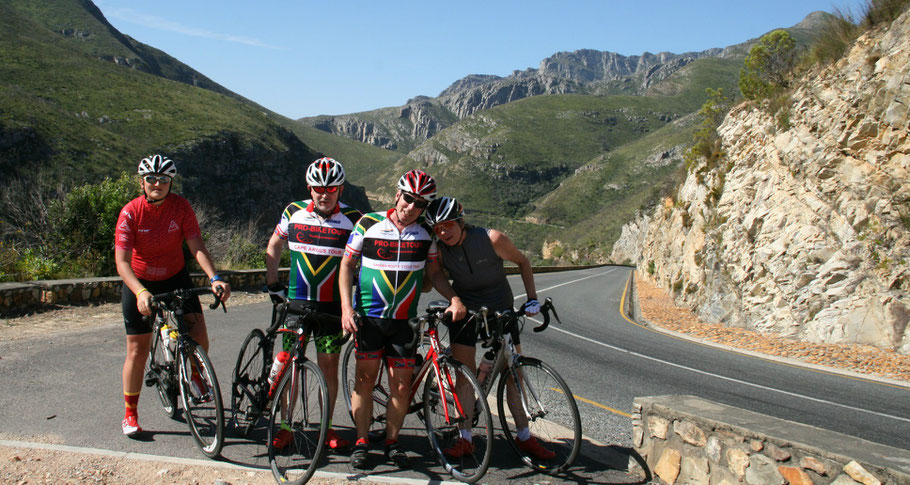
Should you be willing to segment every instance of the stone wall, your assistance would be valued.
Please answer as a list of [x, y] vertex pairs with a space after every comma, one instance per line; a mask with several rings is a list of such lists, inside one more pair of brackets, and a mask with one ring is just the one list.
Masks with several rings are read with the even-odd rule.
[[728, 406], [692, 396], [636, 397], [633, 406], [633, 448], [642, 460], [630, 459], [629, 470], [646, 478], [649, 474], [656, 483], [697, 485], [702, 484], [797, 485], [910, 484], [910, 463], [906, 459], [906, 451], [866, 441], [853, 437]]
[[[100, 277], [75, 279], [35, 281], [16, 283], [0, 283], [0, 317], [37, 310], [50, 309], [60, 305], [98, 303], [119, 301], [122, 284], [121, 277]], [[265, 269], [260, 269], [248, 270], [223, 271], [219, 273], [226, 279], [233, 289], [258, 289], [265, 285]], [[193, 273], [192, 277], [196, 286], [209, 286], [209, 281], [204, 273]], [[279, 279], [287, 281], [288, 268], [279, 269]]]

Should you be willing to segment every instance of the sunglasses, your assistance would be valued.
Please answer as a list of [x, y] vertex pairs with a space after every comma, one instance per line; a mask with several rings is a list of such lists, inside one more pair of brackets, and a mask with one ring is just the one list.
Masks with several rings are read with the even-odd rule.
[[425, 208], [429, 205], [429, 201], [423, 200], [418, 199], [414, 197], [407, 193], [402, 193], [402, 197], [407, 204], [413, 204], [417, 208], [421, 208], [421, 209]]
[[159, 183], [163, 185], [170, 183], [172, 177], [166, 176], [160, 176], [148, 175], [144, 177], [146, 183], [154, 185], [154, 184]]
[[318, 194], [329, 193], [333, 193], [338, 192], [339, 186], [310, 186], [311, 189]]

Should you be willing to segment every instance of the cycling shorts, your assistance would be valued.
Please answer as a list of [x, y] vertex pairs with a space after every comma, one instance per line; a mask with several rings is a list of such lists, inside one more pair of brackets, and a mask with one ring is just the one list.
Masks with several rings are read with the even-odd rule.
[[[468, 346], [475, 347], [479, 339], [477, 328], [477, 323], [469, 317], [449, 325], [449, 340], [451, 345], [456, 343]], [[516, 324], [510, 331], [514, 345], [521, 345], [520, 332]], [[492, 325], [496, 322], [491, 318], [489, 322]]]
[[[294, 305], [309, 306], [315, 309], [318, 313], [310, 314], [309, 318], [312, 326], [312, 331], [308, 338], [313, 340], [318, 353], [331, 354], [339, 354], [342, 348], [343, 332], [341, 325], [341, 307], [340, 302], [314, 302], [302, 300], [291, 300], [291, 311], [287, 316], [287, 322], [292, 322], [292, 325], [285, 324], [281, 328], [298, 327], [302, 324], [298, 321], [304, 316], [294, 314]], [[293, 349], [297, 337], [293, 334], [283, 332], [283, 350], [289, 352]]]
[[355, 338], [356, 351], [355, 355], [358, 360], [368, 360], [381, 358], [385, 355], [389, 366], [413, 368], [415, 363], [416, 342], [414, 330], [410, 326], [407, 319], [387, 319], [361, 316], [360, 325]]
[[[144, 317], [138, 310], [136, 296], [126, 284], [122, 285], [121, 298], [123, 316], [127, 335], [147, 334], [152, 332], [153, 317]], [[158, 281], [139, 280], [152, 295], [164, 293], [178, 289], [195, 288], [186, 266], [175, 275], [167, 279]], [[202, 308], [198, 296], [194, 294], [185, 300], [183, 306], [184, 314], [202, 314]]]

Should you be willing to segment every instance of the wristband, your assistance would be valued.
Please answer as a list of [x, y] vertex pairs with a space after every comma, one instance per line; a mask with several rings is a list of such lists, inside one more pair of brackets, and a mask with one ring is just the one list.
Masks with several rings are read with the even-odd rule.
[[213, 284], [218, 281], [224, 281], [222, 277], [218, 274], [216, 273], [210, 280], [212, 284]]
[[148, 290], [144, 287], [136, 293], [135, 296], [138, 298], [140, 294], [142, 294], [144, 292], [148, 292]]

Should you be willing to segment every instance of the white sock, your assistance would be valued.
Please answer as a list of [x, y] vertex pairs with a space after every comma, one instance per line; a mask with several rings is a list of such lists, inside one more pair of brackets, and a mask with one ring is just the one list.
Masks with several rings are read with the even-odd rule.
[[524, 427], [520, 429], [519, 429], [517, 433], [517, 439], [520, 441], [526, 441], [531, 437], [531, 433], [530, 432], [529, 427]]
[[472, 435], [471, 430], [467, 429], [461, 429], [460, 432], [461, 437], [470, 443], [472, 442]]

